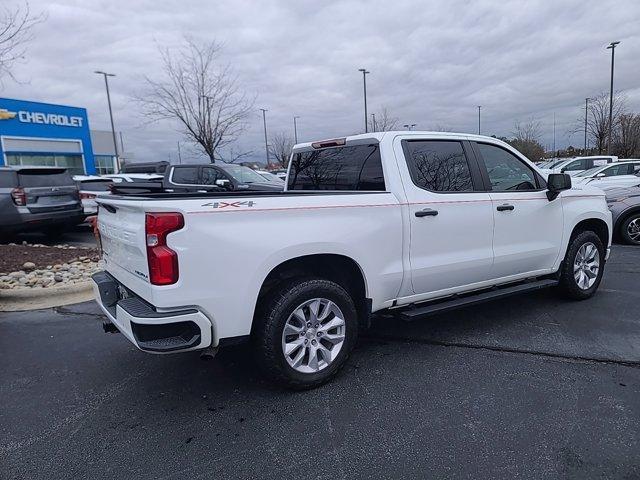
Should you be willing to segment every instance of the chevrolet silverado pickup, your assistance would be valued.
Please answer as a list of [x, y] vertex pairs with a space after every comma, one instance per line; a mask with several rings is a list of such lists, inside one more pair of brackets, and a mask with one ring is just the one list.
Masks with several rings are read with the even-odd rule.
[[590, 298], [599, 286], [611, 244], [612, 220], [602, 190], [588, 186], [573, 186], [567, 174], [551, 174], [547, 180], [521, 153], [495, 138], [463, 134], [403, 131], [365, 134], [294, 146], [283, 192], [142, 193], [99, 198], [98, 223], [106, 269], [94, 275], [96, 299], [109, 320], [104, 330], [118, 330], [143, 352], [170, 353], [200, 350], [207, 352], [244, 340], [250, 341], [260, 367], [273, 379], [291, 388], [311, 388], [329, 380], [345, 362], [372, 313], [384, 310], [407, 319], [546, 287], [554, 287], [572, 300]]

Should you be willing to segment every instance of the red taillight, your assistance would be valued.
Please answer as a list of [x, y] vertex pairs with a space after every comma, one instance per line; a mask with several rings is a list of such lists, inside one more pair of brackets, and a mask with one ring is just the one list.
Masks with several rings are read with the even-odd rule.
[[12, 189], [11, 194], [14, 204], [18, 206], [25, 206], [26, 204], [26, 195], [23, 189], [19, 187], [20, 188], [16, 188]]
[[184, 227], [184, 220], [182, 214], [171, 212], [166, 213], [147, 213], [145, 219], [146, 240], [150, 282], [155, 285], [169, 285], [177, 282], [179, 274], [177, 253], [168, 247], [166, 242], [166, 238], [168, 234]]
[[96, 195], [94, 194], [92, 194], [80, 192], [80, 196], [79, 194], [80, 199], [95, 199], [96, 197]]

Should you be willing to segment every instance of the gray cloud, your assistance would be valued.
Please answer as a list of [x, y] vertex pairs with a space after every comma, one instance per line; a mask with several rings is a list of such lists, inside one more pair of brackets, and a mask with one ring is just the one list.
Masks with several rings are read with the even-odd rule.
[[[552, 144], [552, 118], [555, 111], [557, 146], [581, 145], [581, 135], [568, 136], [586, 97], [608, 89], [610, 57], [605, 45], [614, 39], [623, 41], [616, 51], [616, 87], [627, 94], [629, 107], [640, 112], [640, 88], [637, 61], [640, 56], [640, 36], [637, 32], [640, 4], [633, 1], [480, 1], [476, 2], [366, 1], [197, 1], [159, 0], [63, 1], [31, 0], [32, 9], [50, 14], [46, 23], [39, 26], [25, 61], [15, 71], [24, 84], [4, 83], [2, 96], [87, 107], [92, 128], [107, 129], [109, 124], [103, 82], [91, 72], [98, 68], [118, 74], [111, 83], [117, 128], [123, 131], [126, 150], [134, 152], [138, 160], [177, 158], [178, 126], [169, 122], [150, 125], [144, 123], [130, 97], [143, 87], [143, 75], [161, 75], [157, 45], [177, 46], [185, 34], [204, 40], [216, 39], [225, 45], [223, 59], [233, 65], [248, 93], [257, 95], [256, 107], [268, 108], [268, 127], [271, 133], [293, 130], [292, 117], [299, 114], [299, 139], [309, 140], [359, 132], [362, 128], [362, 78], [357, 69], [364, 66], [372, 72], [367, 80], [370, 112], [385, 106], [404, 123], [416, 123], [421, 130], [443, 125], [465, 133], [477, 131], [476, 105], [483, 105], [483, 134], [510, 135], [515, 120], [533, 117], [542, 122], [545, 145]], [[262, 121], [257, 109], [238, 145], [238, 150], [253, 150], [256, 159], [263, 159]], [[197, 153], [183, 153], [191, 159], [201, 158]]]

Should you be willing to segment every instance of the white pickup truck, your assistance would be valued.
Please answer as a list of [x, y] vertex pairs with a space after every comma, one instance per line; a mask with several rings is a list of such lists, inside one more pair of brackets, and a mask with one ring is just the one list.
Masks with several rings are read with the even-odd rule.
[[294, 146], [284, 192], [168, 193], [100, 197], [98, 224], [107, 269], [94, 275], [96, 298], [111, 323], [142, 351], [157, 353], [211, 350], [249, 338], [262, 368], [274, 379], [291, 388], [309, 388], [327, 381], [344, 363], [372, 312], [386, 310], [410, 318], [553, 285], [573, 299], [589, 299], [598, 288], [609, 253], [612, 226], [603, 191], [587, 186], [573, 187], [567, 174], [553, 174], [546, 181], [533, 164], [513, 148], [497, 139], [474, 135], [404, 131], [360, 135]]

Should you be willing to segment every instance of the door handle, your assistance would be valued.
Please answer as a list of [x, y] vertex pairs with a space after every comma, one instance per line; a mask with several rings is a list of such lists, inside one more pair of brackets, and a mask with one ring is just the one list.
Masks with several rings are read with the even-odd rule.
[[500, 205], [497, 207], [497, 211], [511, 211], [515, 209], [515, 208], [513, 205], [509, 204], [502, 204], [504, 205]]
[[415, 216], [418, 217], [433, 216], [437, 216], [439, 211], [428, 208], [415, 212]]

